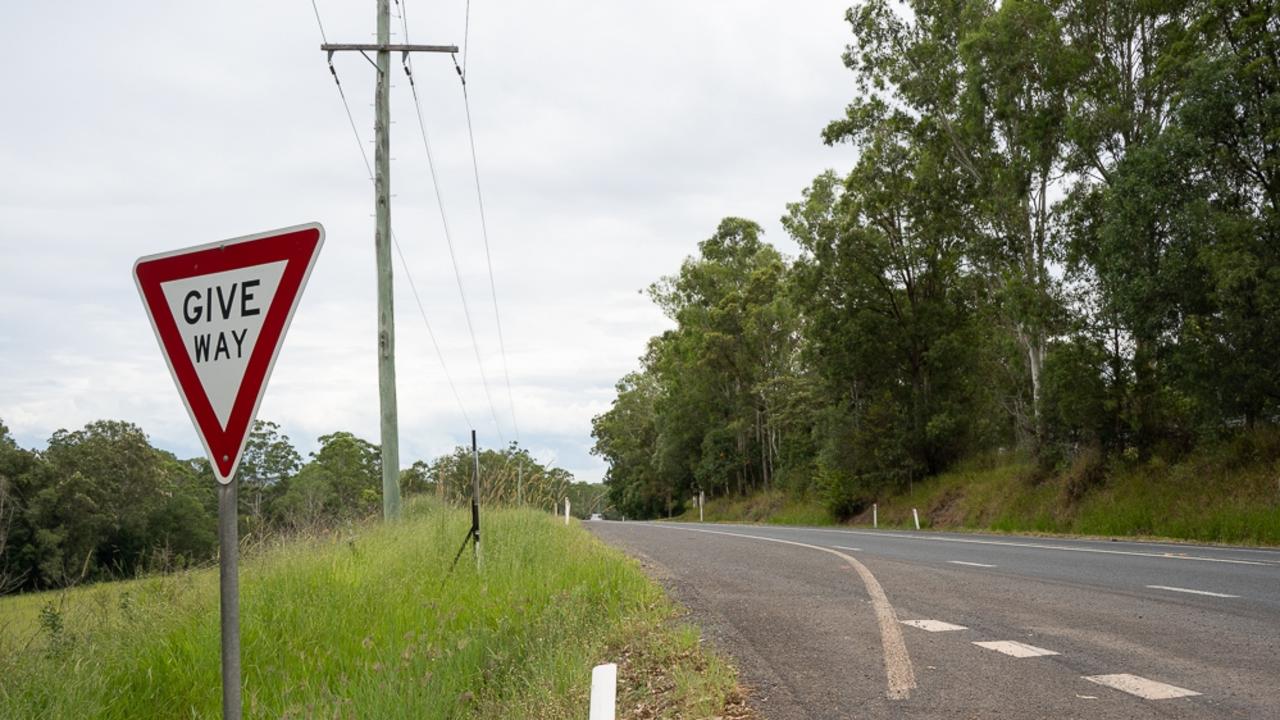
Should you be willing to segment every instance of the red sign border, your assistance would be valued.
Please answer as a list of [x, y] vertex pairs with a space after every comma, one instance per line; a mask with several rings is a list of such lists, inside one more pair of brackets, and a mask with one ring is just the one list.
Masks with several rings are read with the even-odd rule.
[[[142, 257], [133, 264], [134, 279], [172, 377], [205, 448], [218, 481], [227, 485], [234, 478], [252, 422], [255, 418], [281, 346], [324, 239], [324, 228], [318, 223], [309, 223]], [[191, 360], [162, 289], [162, 283], [281, 261], [287, 262], [251, 354], [225, 429], [221, 426]]]

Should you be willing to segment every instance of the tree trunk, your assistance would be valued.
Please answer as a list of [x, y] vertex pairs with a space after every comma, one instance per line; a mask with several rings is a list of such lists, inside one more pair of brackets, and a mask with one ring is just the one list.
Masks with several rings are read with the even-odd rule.
[[1044, 437], [1044, 425], [1042, 411], [1042, 380], [1044, 356], [1043, 339], [1038, 332], [1029, 329], [1024, 325], [1018, 325], [1016, 329], [1016, 337], [1026, 354], [1031, 384], [1032, 395], [1030, 427], [1026, 429], [1031, 439], [1033, 451], [1038, 454]]

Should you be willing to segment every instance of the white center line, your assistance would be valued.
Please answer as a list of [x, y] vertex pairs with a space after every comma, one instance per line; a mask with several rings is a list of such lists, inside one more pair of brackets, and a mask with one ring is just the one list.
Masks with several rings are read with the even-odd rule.
[[1197, 696], [1201, 693], [1171, 685], [1150, 680], [1131, 674], [1112, 674], [1108, 675], [1086, 676], [1082, 679], [1101, 685], [1116, 689], [1144, 699], [1155, 700]]
[[1241, 597], [1237, 595], [1190, 589], [1159, 585], [1147, 585], [1146, 587], [1150, 589], [1155, 589], [1214, 597], [1225, 598], [1236, 598]]
[[1016, 641], [981, 641], [972, 643], [978, 646], [1018, 658], [1025, 658], [1058, 655], [1059, 653]]
[[903, 624], [921, 629], [930, 632], [937, 632], [957, 631], [969, 629], [964, 626], [956, 625], [942, 621], [926, 619], [919, 619], [917, 620], [905, 620], [899, 621]]
[[993, 568], [997, 565], [972, 562], [949, 560], [948, 563], [952, 564], [968, 566], [987, 568]]

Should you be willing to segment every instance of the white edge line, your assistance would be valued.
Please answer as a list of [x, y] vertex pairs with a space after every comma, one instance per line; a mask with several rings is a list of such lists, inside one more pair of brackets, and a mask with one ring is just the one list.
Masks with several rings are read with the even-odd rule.
[[[892, 537], [907, 539], [952, 542], [1046, 549], [1077, 552], [1086, 552], [1182, 560], [1190, 560], [1260, 566], [1280, 566], [1280, 560], [1247, 560], [1187, 555], [1183, 553], [1110, 550], [1095, 548], [1073, 547], [1026, 543], [919, 535], [909, 535], [877, 530], [844, 530], [815, 527], [778, 525], [769, 527], [773, 529]], [[1263, 553], [1280, 555], [1280, 550], [1226, 546], [1220, 547], [1126, 540], [1119, 543], [1121, 544], [1176, 548], [1187, 550], [1221, 550], [1231, 552]], [[726, 523], [724, 527], [733, 527], [745, 529], [751, 527]], [[1097, 539], [1084, 541], [1101, 542]], [[680, 523], [669, 523], [670, 527]]]
[[887, 537], [924, 541], [947, 542], [1054, 550], [1076, 552], [1160, 558], [1175, 560], [1199, 561], [1258, 566], [1277, 566], [1276, 561], [1258, 561], [1162, 553], [1114, 550], [1109, 550], [1098, 548], [1074, 547], [1034, 543], [1014, 542], [919, 535], [910, 535], [880, 531], [839, 530], [822, 528], [791, 527], [786, 529], [796, 530]]

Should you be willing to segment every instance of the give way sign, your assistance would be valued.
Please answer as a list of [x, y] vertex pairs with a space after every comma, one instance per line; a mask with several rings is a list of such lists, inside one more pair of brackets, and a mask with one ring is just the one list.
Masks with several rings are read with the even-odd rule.
[[144, 257], [134, 264], [134, 278], [170, 371], [207, 452], [219, 483], [231, 483], [240, 460], [243, 448], [284, 337], [323, 241], [323, 226], [312, 223]]

